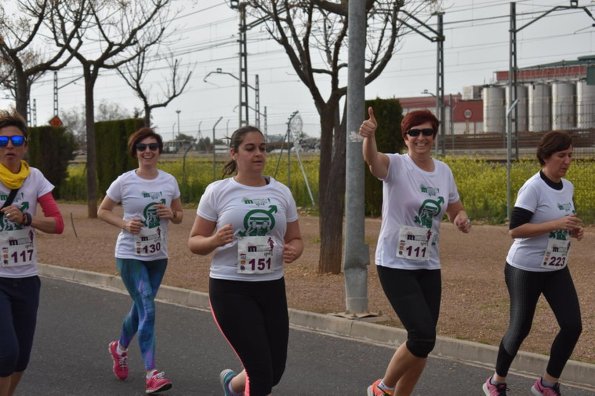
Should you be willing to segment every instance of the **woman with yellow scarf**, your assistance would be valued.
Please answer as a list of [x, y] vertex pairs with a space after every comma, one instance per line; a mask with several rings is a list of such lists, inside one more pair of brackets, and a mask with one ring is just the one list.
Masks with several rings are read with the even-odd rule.
[[[0, 352], [0, 396], [12, 396], [28, 364], [35, 330], [40, 290], [36, 256], [35, 230], [58, 234], [62, 233], [64, 226], [62, 217], [52, 194], [53, 186], [38, 169], [31, 167], [23, 159], [27, 151], [27, 134], [25, 120], [16, 112], [0, 111], [0, 252]], [[38, 202], [43, 210], [43, 216], [36, 216]]]

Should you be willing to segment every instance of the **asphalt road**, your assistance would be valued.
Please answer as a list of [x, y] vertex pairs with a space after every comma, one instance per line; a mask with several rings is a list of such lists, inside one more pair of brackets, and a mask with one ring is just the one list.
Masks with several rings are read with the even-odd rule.
[[[129, 308], [129, 297], [121, 294], [63, 281], [44, 278], [42, 282], [42, 299], [32, 360], [18, 389], [17, 396], [58, 395], [62, 396], [129, 395], [144, 395], [143, 369], [138, 346], [134, 341], [129, 354], [130, 374], [128, 380], [123, 382], [116, 380], [111, 371], [111, 360], [107, 351], [107, 343], [117, 337], [121, 320]], [[364, 395], [369, 383], [382, 375], [393, 350], [388, 348], [345, 339], [292, 329], [290, 334], [289, 357], [286, 372], [281, 382], [274, 390], [274, 395]], [[224, 368], [240, 369], [239, 362], [216, 328], [209, 312], [172, 305], [159, 303], [157, 309], [157, 367], [165, 371], [175, 386], [166, 395], [222, 395], [217, 375]], [[446, 359], [431, 358], [414, 394], [421, 396], [482, 395], [481, 385], [491, 370]], [[528, 395], [533, 379], [512, 375], [508, 379], [512, 395]], [[564, 396], [594, 396], [594, 392], [563, 386]]]

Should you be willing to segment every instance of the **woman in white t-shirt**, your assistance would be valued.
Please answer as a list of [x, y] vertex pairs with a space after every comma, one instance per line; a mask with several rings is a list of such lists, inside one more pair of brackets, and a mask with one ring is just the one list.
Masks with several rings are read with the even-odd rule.
[[382, 222], [375, 257], [379, 278], [385, 294], [408, 333], [407, 342], [399, 346], [388, 365], [383, 378], [375, 381], [367, 390], [367, 396], [404, 395], [411, 394], [425, 366], [427, 358], [435, 344], [441, 296], [441, 278], [439, 254], [439, 227], [445, 213], [459, 230], [466, 233], [470, 231], [471, 224], [460, 199], [452, 173], [447, 165], [431, 156], [439, 122], [431, 112], [426, 110], [409, 112], [402, 120], [401, 133], [408, 150], [406, 154], [387, 154], [378, 152], [375, 137], [377, 122], [371, 106], [368, 110], [369, 118], [362, 123], [359, 132], [363, 139], [363, 155], [373, 175], [383, 181]]
[[[138, 160], [138, 168], [121, 174], [109, 187], [98, 211], [98, 217], [120, 229], [115, 249], [116, 264], [122, 279], [133, 301], [131, 309], [123, 321], [119, 339], [109, 343], [108, 349], [113, 361], [112, 371], [118, 379], [124, 380], [128, 377], [127, 349], [133, 337], [137, 335], [146, 373], [146, 393], [152, 394], [164, 391], [172, 387], [171, 381], [164, 376], [164, 372], [157, 370], [155, 366], [155, 299], [168, 263], [167, 244], [168, 226], [170, 222], [176, 224], [181, 223], [183, 215], [179, 186], [175, 178], [157, 167], [163, 148], [162, 138], [150, 128], [145, 127], [138, 130], [129, 137], [128, 144], [129, 155]], [[114, 213], [113, 209], [121, 203], [124, 216]]]
[[295, 202], [289, 189], [271, 177], [263, 175], [266, 159], [266, 145], [263, 133], [250, 125], [235, 131], [231, 137], [230, 148], [231, 159], [225, 166], [224, 175], [236, 175], [210, 184], [201, 198], [188, 244], [193, 253], [204, 255], [214, 252], [210, 269], [209, 286], [209, 297], [213, 316], [223, 334], [241, 361], [243, 369], [238, 375], [231, 369], [224, 369], [219, 376], [225, 395], [240, 395], [244, 393], [256, 396], [270, 395], [273, 387], [280, 381], [286, 365], [289, 325], [283, 265], [294, 262], [302, 253], [303, 245]]
[[537, 149], [537, 157], [542, 167], [540, 171], [527, 180], [519, 190], [509, 225], [510, 235], [515, 239], [506, 257], [505, 278], [510, 298], [510, 321], [509, 326], [500, 344], [495, 373], [482, 385], [486, 396], [501, 396], [506, 394], [506, 378], [509, 368], [523, 341], [530, 331], [538, 299], [543, 294], [553, 311], [560, 329], [552, 345], [549, 361], [543, 377], [536, 380], [531, 389], [533, 395], [560, 396], [558, 380], [567, 361], [570, 357], [582, 330], [581, 316], [578, 298], [568, 266], [568, 255], [571, 237], [581, 240], [584, 233], [581, 220], [577, 217], [573, 201], [574, 189], [572, 183], [564, 178], [572, 160], [572, 140], [568, 133], [553, 130], [543, 136]]
[[[53, 234], [62, 234], [64, 225], [62, 216], [52, 194], [54, 187], [37, 168], [32, 167], [23, 159], [28, 149], [26, 123], [21, 115], [0, 110], [0, 248], [2, 252], [0, 263], [0, 396], [12, 396], [29, 362], [36, 325], [40, 294], [40, 280], [38, 276], [36, 241], [35, 236], [37, 230]], [[42, 209], [43, 216], [37, 214], [38, 202]]]

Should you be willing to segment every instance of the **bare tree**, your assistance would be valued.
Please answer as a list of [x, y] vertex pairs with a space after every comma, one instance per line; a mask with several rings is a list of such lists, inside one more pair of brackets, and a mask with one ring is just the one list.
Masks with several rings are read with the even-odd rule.
[[134, 90], [136, 95], [143, 102], [144, 116], [144, 126], [151, 126], [151, 113], [153, 109], [165, 107], [174, 99], [182, 94], [186, 87], [192, 75], [192, 66], [182, 71], [180, 60], [175, 58], [171, 52], [166, 60], [169, 73], [163, 80], [166, 81], [165, 87], [160, 84], [161, 94], [152, 104], [151, 97], [151, 88], [146, 86], [144, 82], [148, 74], [146, 59], [147, 52], [143, 50], [133, 63], [128, 63], [118, 68], [118, 72], [130, 87]]
[[[85, 83], [85, 106], [87, 159], [88, 216], [94, 219], [97, 215], [97, 179], [94, 116], [94, 88], [101, 69], [116, 69], [133, 60], [146, 50], [160, 41], [167, 26], [170, 0], [130, 0], [126, 1], [110, 0], [74, 0], [66, 2], [57, 2], [51, 21], [53, 34], [56, 44], [59, 48], [64, 48], [78, 60], [82, 66]], [[67, 40], [69, 33], [68, 25], [74, 13], [80, 12], [84, 12], [85, 22], [77, 31], [77, 36], [85, 44], [79, 48], [73, 47]]]
[[[321, 245], [319, 261], [319, 273], [341, 273], [345, 182], [345, 164], [346, 156], [345, 115], [340, 115], [340, 104], [348, 88], [340, 85], [341, 77], [346, 77], [347, 60], [348, 0], [336, 1], [314, 0], [248, 0], [248, 8], [254, 16], [264, 23], [270, 36], [283, 47], [298, 77], [310, 91], [316, 108], [320, 116], [321, 142], [319, 189], [320, 233]], [[366, 69], [365, 83], [369, 84], [379, 76], [395, 52], [400, 30], [399, 9], [405, 1], [385, 0], [366, 0], [367, 20], [368, 27], [367, 34]], [[407, 1], [410, 13], [412, 6], [419, 13], [425, 6], [422, 0]], [[329, 84], [324, 89], [329, 95], [325, 98], [320, 87], [323, 83]]]
[[[40, 42], [34, 47], [34, 40], [38, 37], [43, 35], [44, 23], [50, 14], [54, 3], [50, 0], [20, 0], [15, 3], [20, 16], [15, 17], [8, 14], [6, 2], [0, 2], [0, 83], [12, 93], [16, 103], [16, 110], [25, 117], [27, 116], [27, 105], [29, 100], [31, 85], [46, 72], [61, 69], [71, 60], [73, 56], [64, 56], [65, 48], [57, 49], [51, 54], [46, 54], [45, 48], [53, 48]], [[72, 16], [72, 29], [63, 39], [76, 49], [81, 43], [72, 43], [75, 37], [75, 31], [80, 21], [80, 14], [75, 12]]]

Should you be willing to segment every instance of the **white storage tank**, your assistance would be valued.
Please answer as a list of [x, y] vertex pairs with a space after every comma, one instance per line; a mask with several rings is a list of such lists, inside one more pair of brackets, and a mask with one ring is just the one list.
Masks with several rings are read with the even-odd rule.
[[528, 127], [530, 132], [539, 132], [551, 130], [551, 87], [546, 84], [533, 84], [528, 86], [528, 96], [529, 100], [528, 107]]
[[496, 132], [505, 133], [505, 92], [504, 88], [495, 86], [490, 86], [488, 87], [484, 87], [482, 91], [483, 107], [484, 120], [483, 125], [483, 131], [487, 133], [490, 132]]
[[577, 128], [595, 128], [595, 85], [587, 85], [586, 80], [577, 81]]
[[[517, 94], [516, 96], [518, 100], [517, 107], [517, 132], [524, 132], [528, 130], [528, 99], [527, 94], [528, 90], [526, 86], [522, 85], [517, 85]], [[507, 85], [505, 91], [506, 106], [506, 110], [510, 107], [509, 98], [509, 88]]]
[[576, 93], [575, 84], [568, 82], [554, 82], [552, 85], [552, 130], [564, 130], [574, 128], [576, 125], [576, 107], [575, 103]]

